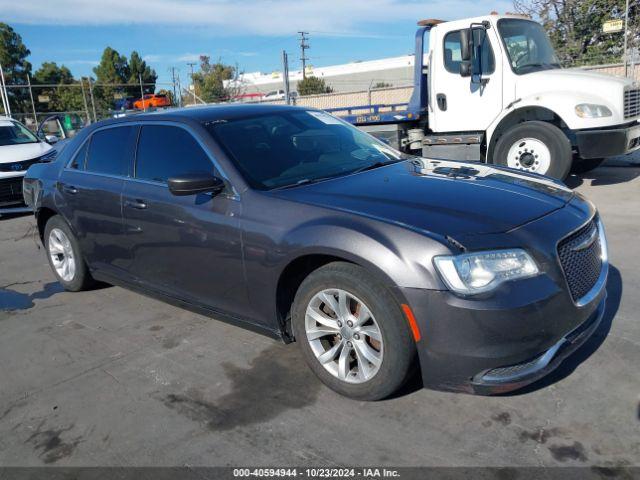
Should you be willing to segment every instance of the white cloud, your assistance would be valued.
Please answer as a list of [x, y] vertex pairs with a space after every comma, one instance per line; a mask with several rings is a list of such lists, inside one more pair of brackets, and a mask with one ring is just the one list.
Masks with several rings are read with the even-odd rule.
[[[320, 32], [324, 35], [367, 35], [376, 34], [374, 25], [395, 21], [414, 22], [424, 17], [452, 19], [475, 15], [488, 14], [491, 9], [503, 11], [512, 9], [512, 2], [508, 0], [498, 0], [489, 7], [483, 2], [471, 0], [436, 0], [432, 2], [413, 0], [284, 0], [136, 0], [57, 0], [53, 9], [50, 0], [32, 0], [26, 1], [0, 0], [3, 21], [39, 25], [151, 25], [175, 26], [195, 28], [204, 26], [210, 34], [225, 35], [290, 35], [301, 29]], [[363, 25], [369, 25], [369, 32], [361, 31]]]

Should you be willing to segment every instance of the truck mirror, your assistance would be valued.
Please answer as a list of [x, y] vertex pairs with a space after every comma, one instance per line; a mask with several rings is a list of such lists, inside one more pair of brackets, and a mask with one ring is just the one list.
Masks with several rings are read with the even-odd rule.
[[473, 36], [471, 28], [467, 28], [469, 29], [464, 29], [460, 31], [461, 52], [461, 60], [464, 62], [470, 61], [471, 59]]
[[463, 77], [470, 77], [472, 74], [472, 63], [469, 61], [462, 61], [460, 64], [460, 75]]

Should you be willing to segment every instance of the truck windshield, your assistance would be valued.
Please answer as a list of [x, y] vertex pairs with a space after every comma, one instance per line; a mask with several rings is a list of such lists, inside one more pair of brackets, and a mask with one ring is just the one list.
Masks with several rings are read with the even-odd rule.
[[253, 188], [264, 190], [300, 185], [370, 169], [410, 157], [401, 153], [350, 125], [324, 112], [299, 110], [274, 110], [267, 113], [232, 119], [221, 119], [208, 122], [205, 126]]
[[0, 120], [0, 146], [6, 146], [23, 144], [28, 143], [38, 143], [39, 140], [25, 127], [18, 123], [8, 120]]
[[536, 71], [560, 68], [557, 57], [546, 33], [541, 25], [532, 21], [521, 19], [500, 19], [498, 23], [498, 30], [504, 42], [512, 69], [517, 74], [524, 74]]

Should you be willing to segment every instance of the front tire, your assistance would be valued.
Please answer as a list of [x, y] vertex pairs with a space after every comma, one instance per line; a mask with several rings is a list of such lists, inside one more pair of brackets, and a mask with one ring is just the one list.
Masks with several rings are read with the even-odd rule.
[[564, 180], [570, 171], [572, 163], [572, 151], [570, 141], [558, 127], [549, 123], [538, 121], [528, 121], [510, 128], [497, 141], [493, 155], [493, 163], [500, 165], [549, 176], [557, 179]]
[[51, 267], [57, 279], [65, 289], [69, 291], [79, 291], [88, 289], [95, 283], [89, 272], [81, 253], [77, 239], [68, 225], [61, 216], [55, 215], [47, 221], [44, 232], [44, 242], [48, 260]]
[[359, 400], [378, 400], [389, 396], [401, 387], [411, 375], [415, 361], [416, 347], [400, 307], [387, 289], [375, 280], [361, 267], [343, 262], [335, 262], [322, 267], [312, 273], [303, 281], [296, 294], [292, 310], [292, 325], [295, 338], [307, 363], [323, 383], [340, 394]]

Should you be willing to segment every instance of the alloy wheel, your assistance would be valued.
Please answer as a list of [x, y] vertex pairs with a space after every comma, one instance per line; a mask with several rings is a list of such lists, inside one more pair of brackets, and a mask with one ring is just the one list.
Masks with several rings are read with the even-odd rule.
[[48, 248], [53, 267], [60, 278], [67, 282], [71, 282], [75, 276], [76, 268], [76, 261], [71, 243], [64, 231], [58, 228], [55, 228], [50, 231], [48, 242]]
[[326, 289], [315, 294], [307, 306], [305, 317], [306, 338], [316, 358], [325, 369], [338, 379], [350, 383], [363, 383], [372, 379], [378, 372], [382, 363], [384, 350], [382, 333], [371, 311], [359, 298], [342, 289]]

